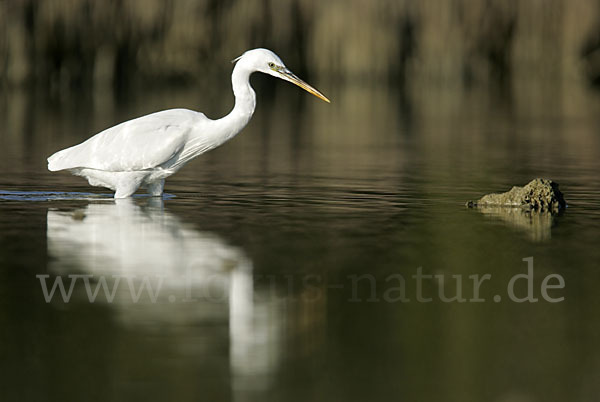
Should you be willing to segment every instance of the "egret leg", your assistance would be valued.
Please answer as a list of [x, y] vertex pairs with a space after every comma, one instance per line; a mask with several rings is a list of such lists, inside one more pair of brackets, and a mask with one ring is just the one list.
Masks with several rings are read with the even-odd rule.
[[136, 172], [120, 172], [116, 174], [118, 175], [118, 179], [115, 184], [116, 190], [114, 198], [126, 198], [131, 196], [140, 186], [144, 176]]
[[147, 185], [147, 190], [150, 195], [157, 197], [162, 196], [163, 192], [164, 184], [165, 180], [163, 178], [162, 180], [158, 180]]
[[129, 197], [137, 190], [137, 186], [120, 186], [122, 187], [118, 187], [114, 195], [114, 199], [125, 198]]

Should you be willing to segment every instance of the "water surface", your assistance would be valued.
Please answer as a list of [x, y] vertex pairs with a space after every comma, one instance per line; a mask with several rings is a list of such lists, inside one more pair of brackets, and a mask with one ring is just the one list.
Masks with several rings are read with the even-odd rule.
[[[260, 95], [256, 115], [241, 136], [192, 162], [167, 182], [163, 201], [140, 195], [131, 200], [113, 201], [108, 190], [89, 187], [81, 178], [45, 171], [45, 157], [119, 121], [159, 109], [178, 106], [197, 108], [214, 117], [226, 111], [232, 99], [207, 100], [192, 91], [133, 95], [121, 104], [102, 97], [77, 102], [47, 103], [19, 92], [3, 99], [0, 141], [0, 379], [5, 400], [278, 400], [535, 401], [594, 400], [599, 393], [600, 364], [598, 307], [600, 208], [600, 139], [598, 135], [600, 104], [595, 96], [581, 89], [568, 95], [548, 91], [495, 95], [487, 91], [426, 91], [406, 96], [391, 89], [348, 86], [331, 90], [331, 106], [286, 89]], [[561, 216], [541, 216], [466, 209], [464, 203], [483, 194], [525, 184], [537, 176], [558, 181], [570, 207]], [[514, 275], [527, 273], [527, 257], [533, 257], [533, 303], [511, 301], [506, 287]], [[76, 281], [68, 303], [57, 294], [47, 303], [42, 284], [50, 288], [57, 278]], [[549, 302], [540, 291], [547, 275], [561, 276], [565, 287], [548, 290]], [[107, 296], [101, 290], [92, 303], [88, 294], [103, 282], [116, 293]], [[471, 275], [488, 275], [476, 298]], [[443, 300], [456, 294], [456, 278], [461, 279], [463, 302]], [[519, 279], [514, 292], [521, 298], [527, 293], [527, 283]], [[131, 294], [145, 282], [155, 293]], [[428, 276], [417, 286], [417, 273]], [[400, 291], [400, 276], [405, 280], [403, 296]]]

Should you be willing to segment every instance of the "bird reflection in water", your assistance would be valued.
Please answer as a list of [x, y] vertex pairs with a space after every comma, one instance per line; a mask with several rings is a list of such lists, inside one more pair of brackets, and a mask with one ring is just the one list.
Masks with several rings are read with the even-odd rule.
[[[233, 378], [246, 374], [267, 376], [278, 360], [278, 322], [277, 315], [268, 310], [275, 308], [273, 303], [255, 301], [252, 263], [241, 249], [231, 246], [214, 234], [195, 230], [164, 209], [162, 200], [154, 198], [146, 200], [147, 204], [139, 206], [131, 199], [92, 203], [82, 209], [67, 211], [49, 210], [47, 214], [47, 234], [48, 252], [53, 258], [49, 267], [52, 274], [62, 278], [64, 283], [76, 276], [79, 281], [75, 288], [72, 302], [89, 303], [91, 294], [104, 282], [108, 290], [116, 289], [113, 299], [100, 289], [96, 302], [109, 304], [122, 324], [144, 330], [150, 327], [200, 327], [227, 320], [230, 340], [229, 357]], [[88, 278], [89, 286], [82, 278]]]

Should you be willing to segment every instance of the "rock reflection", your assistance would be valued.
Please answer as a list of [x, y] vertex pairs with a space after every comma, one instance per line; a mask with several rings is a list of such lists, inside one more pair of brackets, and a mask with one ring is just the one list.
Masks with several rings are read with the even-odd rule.
[[[241, 249], [231, 246], [214, 234], [193, 229], [165, 210], [161, 200], [150, 200], [140, 207], [131, 198], [107, 203], [91, 203], [82, 209], [66, 211], [49, 210], [47, 214], [47, 239], [49, 255], [53, 258], [49, 266], [52, 273], [65, 281], [76, 278], [80, 281], [73, 294], [73, 302], [88, 303], [93, 293], [98, 290], [97, 302], [110, 305], [121, 324], [137, 331], [150, 331], [159, 327], [176, 333], [168, 335], [167, 344], [172, 345], [174, 341], [187, 357], [198, 353], [198, 341], [190, 342], [190, 338], [197, 336], [212, 338], [201, 340], [202, 353], [215, 354], [222, 339], [221, 333], [214, 330], [214, 326], [229, 327], [229, 363], [234, 390], [252, 383], [253, 388], [261, 387], [260, 380], [266, 381], [278, 362], [280, 317], [273, 311], [277, 305], [254, 295], [253, 271], [252, 262]], [[101, 286], [114, 291], [114, 299], [107, 295]]]
[[551, 229], [554, 223], [555, 218], [553, 214], [546, 211], [542, 212], [536, 211], [531, 211], [520, 208], [500, 207], [482, 206], [478, 206], [477, 210], [485, 215], [495, 219], [501, 220], [509, 226], [517, 229], [527, 234], [530, 239], [535, 242], [541, 242], [551, 239]]

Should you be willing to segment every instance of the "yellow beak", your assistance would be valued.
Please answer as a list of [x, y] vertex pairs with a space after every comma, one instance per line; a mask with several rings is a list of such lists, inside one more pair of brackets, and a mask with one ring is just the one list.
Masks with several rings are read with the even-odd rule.
[[317, 97], [329, 103], [331, 101], [319, 91], [304, 81], [299, 78], [289, 70], [287, 68], [283, 68], [279, 67], [274, 69], [276, 71], [280, 74], [281, 78], [294, 84], [298, 86]]

